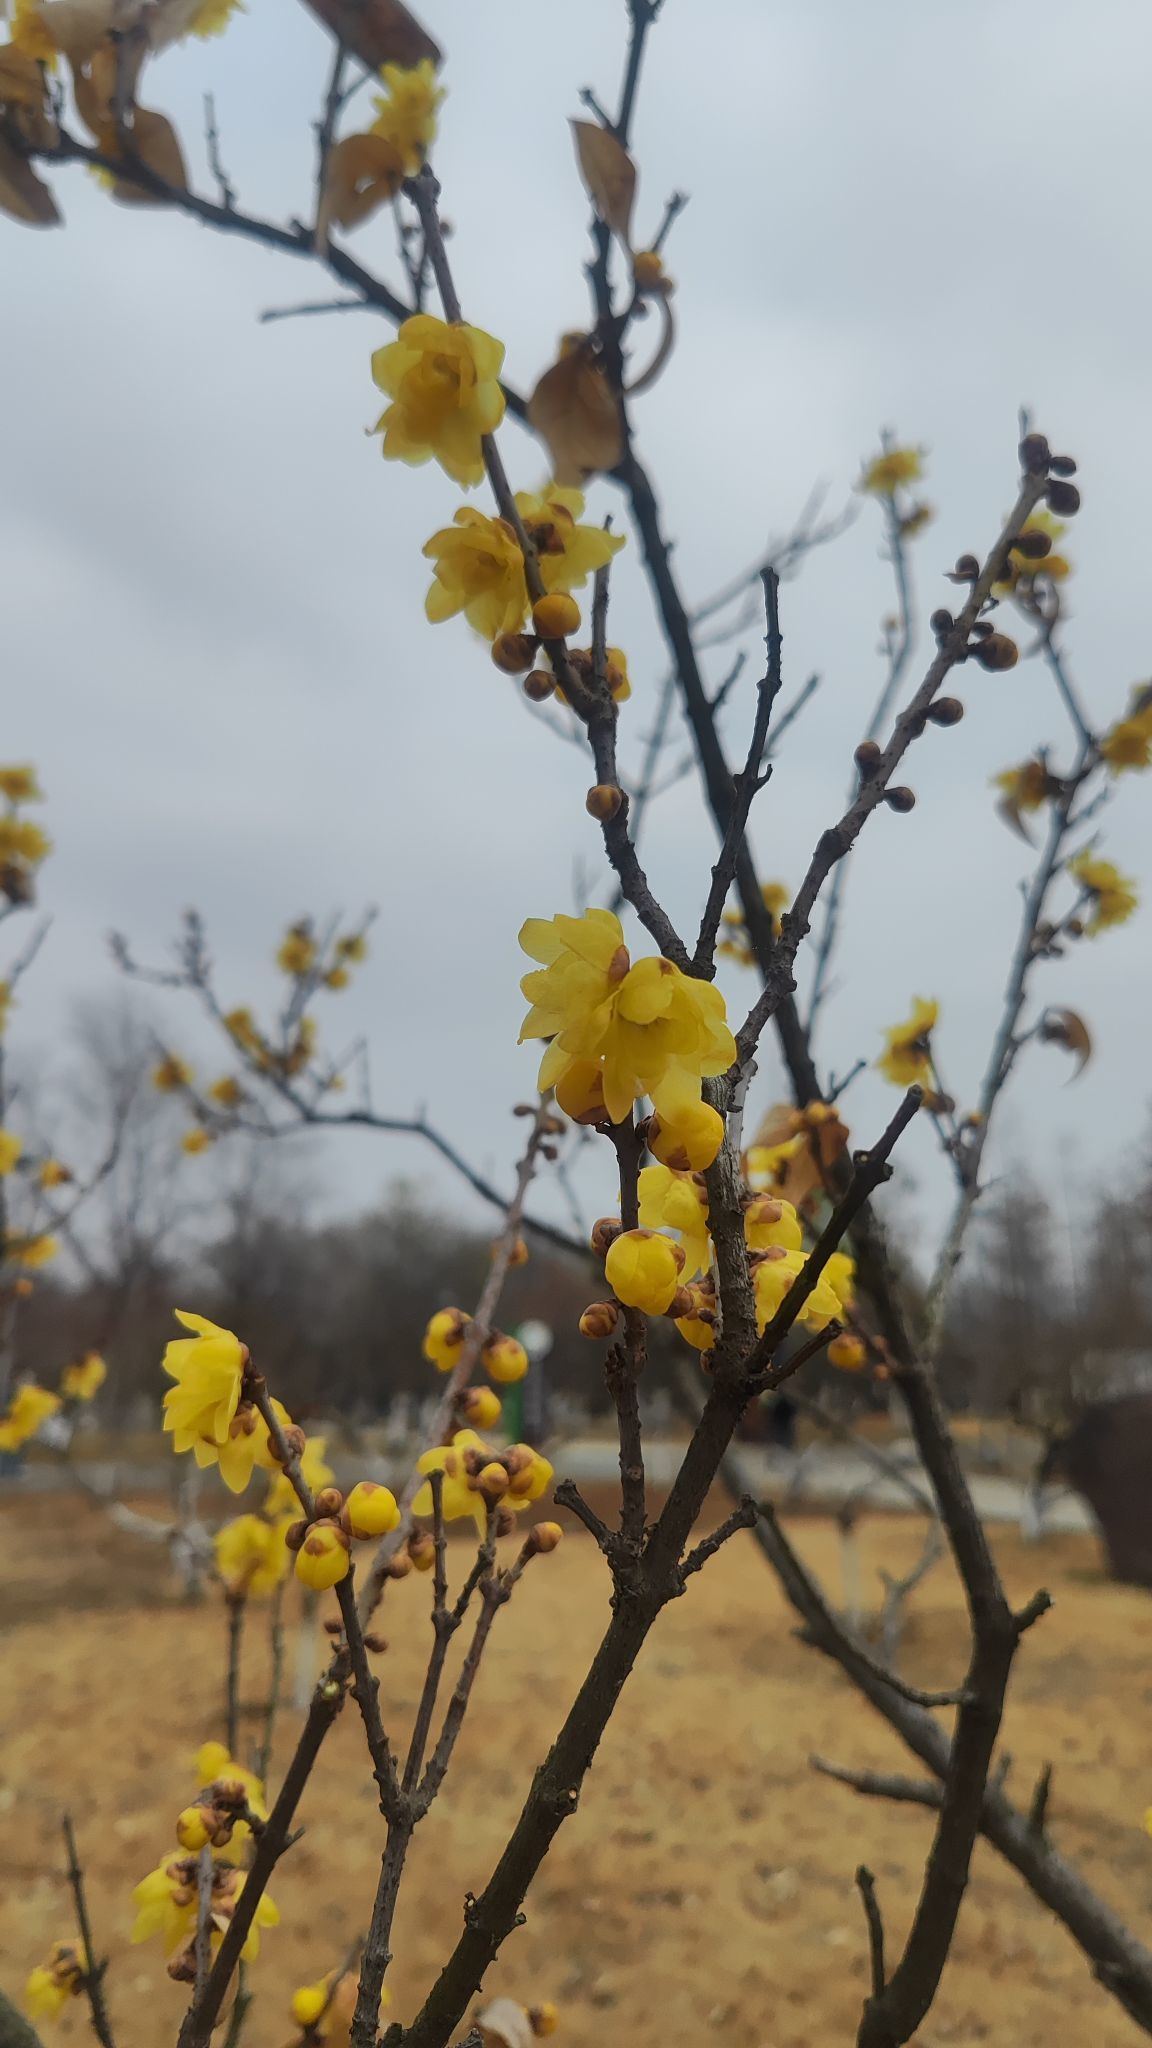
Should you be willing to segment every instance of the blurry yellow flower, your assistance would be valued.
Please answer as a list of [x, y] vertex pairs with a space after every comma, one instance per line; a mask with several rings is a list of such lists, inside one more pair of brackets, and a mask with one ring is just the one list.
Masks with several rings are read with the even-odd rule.
[[623, 1231], [609, 1248], [605, 1261], [605, 1274], [611, 1288], [621, 1302], [654, 1315], [663, 1315], [671, 1304], [680, 1283], [680, 1269], [671, 1240], [648, 1229]]
[[37, 1183], [41, 1188], [49, 1189], [70, 1183], [74, 1177], [70, 1169], [61, 1162], [53, 1158], [48, 1158], [41, 1162], [36, 1175]]
[[520, 1041], [538, 1036], [553, 1039], [540, 1065], [539, 1086], [544, 1091], [559, 1084], [574, 1060], [596, 1061], [602, 1069], [605, 1104], [609, 1118], [616, 1123], [628, 1115], [637, 1096], [651, 1094], [659, 1114], [686, 1113], [686, 1097], [697, 1094], [699, 1077], [723, 1073], [736, 1057], [735, 1042], [727, 1025], [724, 999], [713, 984], [685, 977], [672, 963], [657, 956], [631, 964], [619, 920], [607, 910], [591, 909], [578, 918], [560, 915], [550, 920], [529, 919], [520, 930], [520, 947], [544, 967], [523, 977], [520, 988], [532, 1005], [520, 1031]]
[[529, 1359], [524, 1347], [512, 1336], [496, 1333], [487, 1339], [482, 1348], [481, 1359], [483, 1367], [491, 1379], [500, 1384], [512, 1384], [523, 1378], [529, 1370]]
[[190, 33], [202, 39], [207, 39], [223, 32], [236, 12], [244, 10], [244, 0], [202, 0], [190, 26]]
[[799, 1250], [802, 1244], [802, 1231], [796, 1210], [791, 1203], [766, 1193], [753, 1195], [744, 1213], [745, 1242], [749, 1250], [763, 1251], [775, 1246], [790, 1250]]
[[260, 1598], [272, 1592], [287, 1576], [291, 1555], [285, 1541], [286, 1530], [297, 1515], [270, 1522], [250, 1512], [237, 1517], [217, 1531], [213, 1539], [216, 1571], [227, 1593], [234, 1598], [248, 1597]]
[[447, 1308], [434, 1313], [426, 1327], [422, 1344], [423, 1355], [442, 1372], [452, 1372], [459, 1359], [466, 1332], [472, 1321], [471, 1317], [456, 1308]]
[[362, 933], [353, 933], [337, 938], [335, 952], [339, 958], [359, 964], [367, 957], [368, 947], [366, 936]]
[[35, 769], [30, 765], [0, 766], [0, 793], [13, 803], [43, 800], [43, 793], [40, 789]]
[[[754, 1267], [753, 1279], [757, 1326], [761, 1333], [780, 1308], [794, 1281], [804, 1268], [809, 1254], [777, 1247], [767, 1251]], [[796, 1322], [817, 1331], [841, 1316], [841, 1304], [823, 1274], [800, 1310]]]
[[181, 1142], [182, 1149], [186, 1154], [193, 1155], [201, 1153], [210, 1147], [212, 1140], [212, 1134], [202, 1126], [191, 1127], [183, 1136]]
[[4, 1433], [0, 1447], [10, 1450], [17, 1449], [34, 1437], [44, 1421], [58, 1412], [62, 1404], [59, 1396], [29, 1381], [18, 1387], [12, 1396], [0, 1423]]
[[1138, 908], [1139, 900], [1134, 883], [1121, 875], [1113, 864], [1085, 852], [1068, 864], [1068, 870], [1091, 900], [1091, 915], [1086, 926], [1087, 935], [1094, 935], [1111, 926], [1125, 922]]
[[252, 1011], [246, 1006], [240, 1006], [224, 1014], [222, 1021], [225, 1027], [236, 1042], [245, 1048], [251, 1050], [259, 1047], [262, 1043], [260, 1034], [256, 1027]]
[[9, 815], [0, 817], [0, 862], [19, 861], [31, 867], [39, 864], [52, 851], [52, 842], [39, 826], [30, 821]]
[[368, 1540], [384, 1536], [399, 1526], [401, 1514], [394, 1495], [388, 1487], [369, 1480], [363, 1480], [356, 1484], [346, 1498], [345, 1507], [352, 1535], [359, 1540]]
[[[445, 1521], [472, 1517], [481, 1531], [486, 1527], [487, 1503], [470, 1482], [491, 1456], [486, 1445], [473, 1429], [456, 1431], [450, 1445], [436, 1447], [422, 1454], [416, 1467], [424, 1476], [437, 1471], [445, 1474], [441, 1495], [442, 1513]], [[433, 1513], [432, 1486], [425, 1484], [419, 1490], [411, 1504], [414, 1515], [429, 1516]]]
[[4, 1032], [8, 1019], [8, 1013], [12, 1001], [10, 985], [5, 981], [0, 980], [0, 1034]]
[[677, 1172], [662, 1163], [643, 1168], [638, 1176], [639, 1222], [644, 1229], [676, 1231], [686, 1255], [681, 1277], [686, 1283], [711, 1265], [711, 1243], [708, 1227], [708, 1196], [701, 1177], [691, 1172]]
[[493, 1429], [500, 1420], [503, 1406], [501, 1399], [490, 1387], [473, 1386], [465, 1389], [460, 1399], [460, 1412], [465, 1421], [477, 1430]]
[[[314, 1495], [332, 1482], [335, 1476], [333, 1468], [325, 1461], [326, 1436], [308, 1437], [299, 1461], [300, 1477]], [[274, 1517], [280, 1516], [297, 1517], [300, 1511], [297, 1495], [286, 1473], [278, 1470], [270, 1481], [263, 1505], [265, 1514]]]
[[329, 1519], [322, 1519], [311, 1524], [304, 1541], [295, 1555], [295, 1575], [307, 1586], [316, 1591], [328, 1590], [346, 1577], [351, 1567], [348, 1540], [336, 1522]]
[[992, 785], [1002, 791], [1007, 805], [1017, 812], [1037, 810], [1054, 794], [1058, 787], [1044, 762], [1036, 758], [1031, 758], [1018, 766], [1002, 771], [992, 778]]
[[1028, 583], [1038, 577], [1053, 581], [1061, 581], [1071, 574], [1071, 564], [1065, 556], [1056, 550], [1055, 545], [1067, 531], [1066, 525], [1056, 519], [1046, 507], [1038, 507], [1029, 516], [1021, 530], [1021, 536], [1041, 535], [1050, 543], [1047, 554], [1037, 555], [1017, 547], [1008, 552], [1008, 575], [993, 586], [993, 592], [998, 597], [1010, 596], [1020, 583]]
[[550, 483], [541, 494], [516, 493], [515, 502], [529, 538], [536, 551], [542, 581], [546, 592], [569, 592], [584, 585], [589, 575], [607, 564], [625, 543], [625, 536], [612, 534], [601, 527], [578, 524], [585, 505], [582, 492]]
[[323, 977], [324, 986], [333, 991], [341, 991], [349, 985], [350, 977], [348, 971], [345, 967], [337, 965], [327, 970]]
[[55, 1942], [45, 1963], [35, 1967], [26, 1981], [24, 1995], [25, 2009], [32, 2019], [56, 2018], [70, 1997], [80, 1996], [85, 1988], [86, 1957], [79, 1944], [71, 1940]]
[[905, 1023], [888, 1029], [886, 1049], [875, 1064], [894, 1085], [904, 1087], [931, 1079], [932, 1067], [931, 1034], [938, 1020], [939, 1008], [938, 1002], [914, 998], [912, 1016]]
[[249, 1809], [260, 1819], [267, 1819], [268, 1813], [263, 1782], [260, 1777], [239, 1763], [230, 1755], [226, 1745], [218, 1741], [208, 1741], [200, 1746], [194, 1759], [198, 1786], [202, 1789], [219, 1780], [237, 1782], [242, 1786]]
[[308, 925], [298, 925], [290, 928], [276, 954], [276, 964], [285, 973], [294, 977], [301, 977], [309, 973], [316, 961], [317, 949]]
[[844, 1312], [853, 1306], [855, 1298], [855, 1283], [856, 1261], [848, 1254], [838, 1251], [830, 1255], [825, 1265], [822, 1276], [837, 1297]]
[[192, 1080], [192, 1070], [185, 1062], [174, 1056], [168, 1055], [155, 1068], [152, 1075], [153, 1085], [161, 1092], [175, 1092], [189, 1086]]
[[405, 176], [412, 176], [419, 170], [437, 133], [437, 112], [446, 95], [445, 89], [437, 86], [435, 69], [430, 59], [425, 59], [415, 67], [404, 68], [396, 64], [384, 64], [381, 74], [388, 96], [374, 98], [376, 117], [370, 132], [382, 136], [401, 153]]
[[6, 1176], [12, 1172], [23, 1151], [23, 1140], [17, 1135], [0, 1127], [0, 1176]]
[[1127, 769], [1142, 771], [1152, 766], [1152, 685], [1144, 684], [1133, 689], [1128, 714], [1108, 731], [1099, 742], [1099, 752], [1115, 776]]
[[877, 496], [892, 497], [898, 488], [919, 480], [923, 475], [921, 451], [914, 448], [897, 448], [882, 452], [867, 464], [858, 487], [862, 491]]
[[485, 474], [480, 440], [499, 426], [506, 406], [498, 378], [504, 357], [504, 345], [483, 331], [464, 323], [447, 323], [432, 315], [417, 314], [402, 322], [395, 340], [374, 352], [371, 363], [373, 379], [392, 401], [373, 431], [382, 432], [384, 457], [419, 465], [434, 456], [452, 479], [464, 485], [478, 484]]
[[102, 1357], [94, 1351], [89, 1351], [66, 1367], [60, 1380], [60, 1392], [65, 1398], [84, 1402], [91, 1401], [104, 1383], [107, 1376], [107, 1367]]
[[[358, 1969], [352, 1968], [339, 1975], [333, 1970], [315, 1984], [300, 1987], [293, 1996], [290, 2010], [294, 2022], [305, 2031], [308, 2041], [326, 2044], [324, 2048], [347, 2048], [358, 1994]], [[384, 2013], [392, 2001], [387, 1986], [381, 1989], [380, 2014]]]
[[718, 1111], [698, 1098], [680, 1099], [666, 1087], [662, 1093], [663, 1110], [649, 1119], [647, 1143], [654, 1156], [664, 1164], [677, 1170], [703, 1171], [716, 1157], [724, 1140], [725, 1124]]
[[207, 1091], [210, 1098], [223, 1107], [229, 1108], [237, 1106], [242, 1099], [242, 1090], [238, 1082], [231, 1076], [224, 1076], [211, 1083]]
[[523, 556], [514, 530], [501, 519], [491, 518], [469, 507], [461, 507], [454, 516], [454, 525], [435, 532], [422, 551], [434, 564], [434, 579], [425, 599], [426, 616], [436, 623], [463, 611], [469, 623], [489, 642], [502, 632], [518, 632], [529, 608]]
[[26, 1269], [37, 1269], [48, 1263], [57, 1255], [59, 1248], [58, 1240], [48, 1232], [28, 1235], [14, 1235], [7, 1238], [4, 1245], [5, 1256]]
[[177, 1320], [195, 1336], [169, 1341], [164, 1354], [163, 1369], [177, 1384], [164, 1395], [164, 1430], [174, 1432], [174, 1449], [180, 1453], [197, 1446], [197, 1462], [214, 1462], [200, 1457], [199, 1446], [224, 1444], [239, 1404], [243, 1373], [249, 1357], [248, 1350], [234, 1334], [193, 1313], [176, 1311]]
[[856, 1333], [846, 1331], [834, 1338], [828, 1347], [826, 1355], [830, 1364], [839, 1370], [854, 1372], [862, 1370], [868, 1362], [868, 1350], [863, 1340]]

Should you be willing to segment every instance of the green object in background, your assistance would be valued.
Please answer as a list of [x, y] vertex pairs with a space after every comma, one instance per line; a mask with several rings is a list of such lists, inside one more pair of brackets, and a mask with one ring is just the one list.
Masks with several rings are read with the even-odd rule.
[[520, 1442], [523, 1436], [524, 1382], [520, 1381], [508, 1387], [503, 1397], [502, 1410], [502, 1425], [510, 1441], [514, 1443]]

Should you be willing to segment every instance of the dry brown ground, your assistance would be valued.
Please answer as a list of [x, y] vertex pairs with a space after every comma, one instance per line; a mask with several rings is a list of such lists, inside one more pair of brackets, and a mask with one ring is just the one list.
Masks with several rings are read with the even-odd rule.
[[[896, 1742], [835, 1671], [793, 1639], [789, 1618], [749, 1538], [738, 1538], [663, 1618], [626, 1693], [574, 1819], [532, 1891], [527, 1926], [510, 1941], [489, 1988], [559, 2001], [570, 2048], [679, 2048], [711, 2039], [721, 2048], [825, 2048], [852, 2041], [864, 1983], [862, 1927], [851, 1872], [862, 1858], [874, 1868], [893, 1941], [910, 1910], [931, 1824], [925, 1812], [862, 1801], [809, 1771], [810, 1751], [874, 1767], [905, 1767]], [[115, 1954], [110, 1985], [120, 2048], [171, 2048], [179, 2002], [155, 1945], [128, 1948], [129, 1888], [168, 1849], [170, 1818], [189, 1796], [191, 1752], [219, 1729], [221, 1614], [173, 1605], [158, 1560], [82, 1503], [38, 1501], [0, 1516], [0, 1566], [11, 1624], [0, 1649], [0, 1819], [4, 1900], [0, 1921], [0, 1978], [12, 1989], [68, 1918], [55, 1825], [62, 1802], [72, 1804], [86, 1852], [99, 1930]], [[1152, 1910], [1152, 1846], [1140, 1823], [1152, 1795], [1148, 1708], [1152, 1694], [1152, 1597], [1105, 1583], [1092, 1545], [1071, 1537], [1026, 1550], [1006, 1534], [996, 1544], [1013, 1595], [1047, 1582], [1057, 1606], [1024, 1645], [1006, 1735], [1020, 1793], [1045, 1757], [1055, 1763], [1054, 1828], [1059, 1843], [1143, 1932]], [[605, 1619], [605, 1577], [590, 1544], [578, 1535], [536, 1566], [497, 1626], [454, 1774], [417, 1844], [398, 1919], [395, 2012], [408, 2016], [459, 1926], [464, 1890], [480, 1887]], [[1095, 1986], [1078, 1951], [989, 1848], [980, 1847], [954, 1953], [921, 2045], [1132, 2043], [1137, 2031]], [[264, 1942], [248, 2048], [282, 2048], [290, 1988], [334, 1963], [366, 1918], [380, 1842], [355, 1709], [348, 1707], [324, 1755], [303, 1809], [308, 1828], [274, 1885], [285, 1923]], [[957, 1592], [944, 1565], [918, 1590], [904, 1657], [908, 1676], [935, 1685], [956, 1677], [962, 1642]], [[411, 1579], [391, 1593], [383, 1699], [396, 1726], [410, 1715], [424, 1655], [427, 1582]], [[866, 1581], [913, 1558], [921, 1533], [912, 1521], [874, 1519], [864, 1530]], [[837, 1533], [825, 1519], [798, 1524], [802, 1550], [836, 1584]], [[75, 2008], [54, 2035], [69, 2044], [90, 2038]], [[245, 1692], [259, 1692], [259, 1656], [253, 1654]]]

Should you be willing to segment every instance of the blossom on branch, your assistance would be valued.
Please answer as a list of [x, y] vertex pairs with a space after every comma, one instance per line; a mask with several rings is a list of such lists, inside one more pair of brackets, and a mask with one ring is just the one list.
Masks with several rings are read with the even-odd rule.
[[1093, 936], [1107, 928], [1127, 921], [1139, 906], [1139, 899], [1134, 883], [1122, 875], [1112, 863], [1095, 857], [1086, 851], [1068, 863], [1068, 872], [1078, 883], [1091, 904], [1091, 912], [1085, 927], [1086, 935]]
[[911, 1017], [905, 1022], [889, 1029], [886, 1034], [886, 1049], [875, 1064], [894, 1085], [906, 1088], [912, 1084], [930, 1081], [932, 1076], [932, 1033], [938, 1020], [939, 1006], [936, 1001], [915, 998]]
[[412, 176], [420, 169], [437, 134], [437, 115], [447, 90], [437, 86], [435, 67], [429, 58], [414, 67], [406, 68], [394, 63], [385, 64], [380, 74], [388, 92], [373, 99], [376, 116], [369, 132], [386, 140], [397, 150], [405, 176]]
[[485, 475], [481, 439], [495, 431], [504, 415], [505, 403], [499, 380], [505, 345], [483, 331], [462, 322], [449, 323], [429, 314], [415, 314], [401, 324], [395, 340], [375, 351], [371, 361], [373, 379], [392, 401], [372, 430], [383, 435], [383, 456], [418, 466], [434, 457], [452, 479], [465, 486], [479, 483]]

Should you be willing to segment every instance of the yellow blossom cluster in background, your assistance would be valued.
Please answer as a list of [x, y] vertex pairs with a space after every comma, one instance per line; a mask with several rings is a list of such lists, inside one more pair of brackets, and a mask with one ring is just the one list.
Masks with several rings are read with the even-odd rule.
[[14, 906], [29, 904], [34, 897], [35, 871], [52, 850], [52, 841], [35, 821], [24, 816], [23, 805], [44, 801], [35, 768], [27, 764], [0, 765], [0, 795], [4, 806], [0, 813], [0, 893]]

